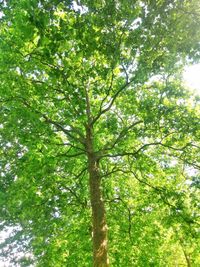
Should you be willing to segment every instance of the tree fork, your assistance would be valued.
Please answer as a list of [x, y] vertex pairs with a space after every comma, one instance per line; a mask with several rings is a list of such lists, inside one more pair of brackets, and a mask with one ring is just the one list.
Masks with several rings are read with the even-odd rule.
[[88, 164], [89, 179], [90, 197], [92, 211], [93, 237], [92, 235], [93, 243], [93, 267], [108, 267], [109, 265], [108, 255], [107, 236], [107, 231], [106, 214], [104, 204], [102, 197], [101, 188], [101, 181], [99, 165], [98, 160], [96, 156], [93, 148], [92, 127], [88, 125], [87, 130], [87, 140], [86, 144], [87, 148]]

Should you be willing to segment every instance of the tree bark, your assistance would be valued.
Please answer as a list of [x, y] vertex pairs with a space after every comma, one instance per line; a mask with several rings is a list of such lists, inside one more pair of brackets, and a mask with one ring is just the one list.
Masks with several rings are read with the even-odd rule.
[[92, 129], [89, 125], [87, 128], [87, 145], [88, 166], [89, 178], [90, 198], [92, 210], [92, 215], [93, 231], [92, 235], [93, 243], [93, 267], [109, 267], [107, 240], [107, 233], [106, 214], [104, 204], [102, 197], [101, 188], [101, 180], [98, 159], [95, 154], [93, 146], [92, 133]]

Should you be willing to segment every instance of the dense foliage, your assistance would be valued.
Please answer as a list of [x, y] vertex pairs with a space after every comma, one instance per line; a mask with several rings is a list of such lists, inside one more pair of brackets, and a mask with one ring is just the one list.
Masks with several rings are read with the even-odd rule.
[[0, 103], [1, 107], [0, 122], [0, 211], [1, 229], [13, 229], [11, 236], [1, 244], [3, 257], [10, 258], [15, 266], [73, 266], [92, 266], [92, 219], [88, 163], [90, 154], [87, 141], [87, 129], [92, 130], [92, 152], [99, 167], [102, 196], [105, 207], [108, 227], [108, 241], [110, 265], [123, 267], [140, 266], [198, 266], [200, 261], [199, 230], [199, 169], [200, 109], [198, 97], [191, 96], [183, 87], [181, 80], [181, 72], [184, 64], [198, 61], [200, 54], [200, 8], [199, 1], [111, 0], [83, 1], [35, 0], [1, 1], [0, 56]]

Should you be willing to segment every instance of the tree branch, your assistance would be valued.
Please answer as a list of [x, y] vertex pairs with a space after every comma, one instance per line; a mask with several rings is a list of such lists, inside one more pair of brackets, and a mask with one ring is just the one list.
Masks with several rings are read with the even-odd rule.
[[95, 123], [101, 116], [102, 115], [108, 111], [110, 110], [118, 96], [118, 95], [132, 83], [134, 79], [130, 80], [129, 82], [127, 82], [119, 88], [113, 96], [112, 99], [108, 105], [107, 108], [104, 109], [99, 111], [99, 112], [96, 117], [94, 117], [92, 121], [92, 125], [95, 124]]
[[120, 142], [120, 141], [129, 131], [131, 129], [137, 125], [138, 124], [142, 123], [144, 121], [140, 120], [138, 121], [137, 121], [126, 127], [120, 132], [118, 136], [113, 142], [110, 147], [106, 147], [111, 143], [106, 144], [102, 150], [103, 151], [109, 150], [113, 149], [118, 142]]
[[156, 145], [165, 147], [166, 148], [177, 151], [184, 151], [187, 147], [191, 145], [191, 143], [188, 143], [184, 146], [180, 148], [178, 148], [164, 144], [163, 143], [159, 141], [160, 142], [154, 142], [147, 144], [145, 144], [142, 146], [137, 150], [133, 152], [128, 152], [124, 151], [123, 153], [123, 151], [116, 154], [105, 154], [100, 156], [100, 158], [107, 157], [113, 158], [115, 157], [132, 156], [134, 157], [138, 155], [137, 154], [143, 150], [149, 147], [150, 146], [156, 146]]
[[[44, 118], [45, 122], [49, 123], [49, 124], [53, 125], [59, 130], [66, 134], [69, 137], [79, 142], [84, 145], [85, 143], [85, 138], [84, 136], [78, 128], [70, 125], [68, 123], [68, 125], [71, 129], [72, 130], [68, 130], [58, 122], [55, 121], [47, 117], [48, 116], [39, 111], [34, 109], [27, 101], [27, 100], [21, 97], [17, 97], [20, 98], [25, 106], [29, 108], [34, 112]], [[79, 138], [78, 138], [71, 134], [71, 132], [73, 132], [79, 135]]]

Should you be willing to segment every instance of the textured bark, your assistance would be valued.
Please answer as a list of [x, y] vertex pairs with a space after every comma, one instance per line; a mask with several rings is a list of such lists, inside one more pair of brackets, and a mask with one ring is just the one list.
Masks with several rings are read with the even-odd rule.
[[101, 193], [101, 180], [99, 167], [98, 160], [93, 149], [92, 134], [92, 129], [88, 126], [87, 133], [87, 142], [88, 160], [89, 182], [90, 192], [90, 196], [92, 211], [93, 235], [93, 267], [109, 267], [108, 256], [107, 237], [107, 233], [106, 214], [104, 204]]

